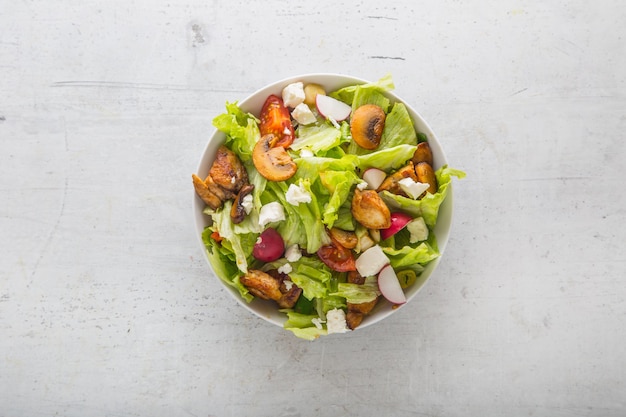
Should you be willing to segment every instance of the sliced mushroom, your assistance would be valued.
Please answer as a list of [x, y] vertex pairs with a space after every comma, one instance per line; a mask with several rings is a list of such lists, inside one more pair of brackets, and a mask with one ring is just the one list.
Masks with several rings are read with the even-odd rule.
[[247, 213], [243, 204], [243, 199], [248, 195], [254, 190], [254, 185], [250, 184], [245, 184], [240, 190], [236, 196], [231, 209], [230, 215], [232, 223], [239, 224], [244, 220]]
[[415, 170], [418, 180], [422, 183], [429, 184], [428, 192], [432, 194], [436, 193], [438, 189], [438, 185], [436, 175], [432, 166], [425, 162], [420, 162], [415, 166]]
[[406, 166], [400, 169], [394, 173], [386, 177], [377, 190], [379, 192], [386, 190], [392, 192], [390, 193], [406, 196], [405, 192], [402, 189], [399, 184], [399, 181], [405, 178], [410, 178], [417, 182], [418, 180], [413, 163], [409, 162]]
[[354, 195], [351, 206], [351, 211], [355, 219], [366, 228], [371, 229], [384, 229], [390, 227], [391, 223], [391, 217], [389, 209], [384, 202], [374, 190], [363, 190], [355, 189]]
[[353, 140], [361, 147], [365, 149], [372, 150], [378, 147], [381, 139], [385, 124], [386, 115], [381, 107], [373, 104], [366, 104], [359, 107], [353, 112], [350, 123], [351, 133]]
[[329, 230], [330, 236], [336, 240], [340, 244], [345, 248], [350, 249], [355, 248], [358, 242], [358, 239], [355, 233], [334, 227]]
[[297, 167], [295, 163], [283, 147], [279, 146], [275, 146], [279, 138], [272, 134], [266, 134], [260, 138], [254, 147], [252, 157], [254, 165], [261, 175], [265, 178], [271, 181], [283, 181], [289, 179], [296, 173]]
[[425, 162], [433, 166], [433, 157], [431, 149], [428, 142], [422, 142], [417, 145], [417, 147], [412, 158], [412, 162], [416, 165], [421, 162]]

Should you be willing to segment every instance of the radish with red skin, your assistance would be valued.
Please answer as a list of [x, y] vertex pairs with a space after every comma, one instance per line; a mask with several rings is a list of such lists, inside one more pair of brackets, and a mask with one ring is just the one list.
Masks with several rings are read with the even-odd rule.
[[318, 111], [322, 116], [327, 118], [331, 118], [337, 122], [345, 120], [350, 116], [352, 110], [351, 106], [347, 105], [347, 104], [328, 96], [320, 94], [317, 94], [316, 99], [316, 106]]
[[393, 267], [391, 265], [387, 265], [382, 269], [378, 275], [378, 286], [381, 293], [389, 302], [398, 305], [406, 303], [407, 300]]
[[405, 213], [401, 212], [395, 212], [391, 214], [391, 225], [389, 228], [380, 230], [381, 238], [384, 240], [392, 236], [404, 228], [413, 218], [409, 215]]
[[378, 189], [386, 177], [388, 175], [383, 171], [376, 168], [369, 168], [364, 171], [362, 178], [366, 181], [369, 189], [373, 189], [374, 190]]
[[264, 262], [271, 262], [280, 258], [283, 254], [285, 249], [283, 240], [279, 233], [274, 228], [268, 228], [260, 234], [253, 248], [253, 256], [257, 259]]

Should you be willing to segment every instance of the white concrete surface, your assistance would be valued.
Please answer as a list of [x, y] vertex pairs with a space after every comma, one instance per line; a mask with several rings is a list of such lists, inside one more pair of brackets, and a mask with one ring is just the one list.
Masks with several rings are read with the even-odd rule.
[[[626, 285], [624, 163], [626, 156], [626, 6], [619, 0], [580, 1], [337, 1], [296, 2], [280, 1], [42, 0], [1, 2], [0, 25], [0, 416], [463, 416], [583, 416], [618, 417], [626, 415]], [[399, 95], [414, 105], [440, 137], [451, 165], [467, 172], [467, 178], [455, 183], [455, 218], [452, 237], [439, 269], [416, 301], [382, 323], [342, 337], [305, 342], [252, 316], [236, 304], [210, 273], [192, 228], [190, 178], [212, 129], [211, 121], [226, 101], [240, 100], [268, 82], [305, 72], [339, 72], [374, 80], [391, 71]]]

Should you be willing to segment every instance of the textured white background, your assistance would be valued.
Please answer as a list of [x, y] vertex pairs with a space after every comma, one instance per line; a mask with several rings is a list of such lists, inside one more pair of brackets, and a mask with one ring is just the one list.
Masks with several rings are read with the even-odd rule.
[[[0, 416], [478, 416], [626, 416], [626, 286], [624, 164], [626, 156], [626, 8], [622, 1], [423, 1], [218, 1], [214, 0], [2, 1], [0, 18]], [[191, 176], [212, 130], [211, 120], [227, 101], [241, 100], [256, 89], [278, 79], [306, 72], [339, 72], [374, 80], [391, 71], [399, 95], [414, 105], [439, 136], [451, 165], [467, 172], [467, 179], [455, 182], [455, 217], [451, 239], [438, 271], [415, 301], [381, 323], [348, 335], [308, 343], [254, 317], [235, 303], [210, 273], [193, 229]]]

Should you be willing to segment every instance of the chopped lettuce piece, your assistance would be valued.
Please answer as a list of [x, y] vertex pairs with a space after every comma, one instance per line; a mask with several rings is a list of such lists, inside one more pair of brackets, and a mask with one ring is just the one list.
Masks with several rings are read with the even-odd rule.
[[345, 298], [347, 302], [355, 304], [365, 303], [373, 301], [381, 294], [378, 288], [377, 278], [374, 275], [366, 278], [364, 284], [340, 283], [338, 285], [338, 291], [331, 294], [331, 295]]
[[238, 155], [241, 160], [245, 162], [251, 159], [254, 146], [260, 137], [260, 133], [258, 125], [259, 120], [251, 114], [243, 112], [237, 105], [237, 103], [230, 103], [226, 102], [226, 108], [227, 112], [218, 116], [213, 119], [213, 125], [219, 130], [226, 134], [226, 140], [225, 144], [234, 152]]

